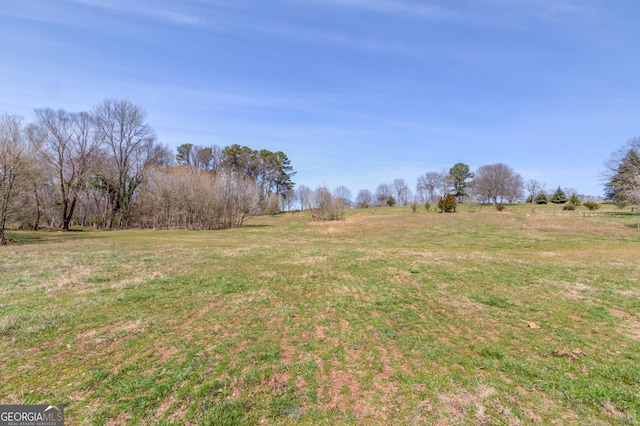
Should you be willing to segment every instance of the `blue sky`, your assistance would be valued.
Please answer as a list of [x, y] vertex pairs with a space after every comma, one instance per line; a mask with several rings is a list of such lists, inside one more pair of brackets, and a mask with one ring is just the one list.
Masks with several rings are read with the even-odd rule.
[[418, 176], [427, 171], [442, 171], [461, 161], [474, 169], [484, 164], [506, 163], [526, 179], [537, 179], [552, 189], [559, 185], [592, 195], [602, 195], [601, 174], [604, 161], [627, 140], [640, 134], [640, 1], [634, 0], [423, 0], [180, 0], [3, 0], [0, 9], [0, 113], [18, 114], [32, 121], [34, 108], [49, 107], [75, 111], [88, 110], [106, 98], [125, 98], [144, 108], [161, 141], [173, 149], [183, 143], [226, 146], [234, 143], [286, 153], [298, 173], [293, 181], [313, 187], [346, 185], [352, 193], [403, 177], [413, 189]]

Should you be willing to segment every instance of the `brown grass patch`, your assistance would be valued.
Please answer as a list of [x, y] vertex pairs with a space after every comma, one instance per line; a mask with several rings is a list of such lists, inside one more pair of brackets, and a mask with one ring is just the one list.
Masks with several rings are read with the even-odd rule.
[[448, 423], [458, 423], [467, 417], [467, 412], [472, 411], [476, 420], [479, 424], [483, 424], [490, 418], [486, 413], [486, 408], [483, 401], [497, 394], [497, 391], [493, 388], [480, 384], [474, 394], [464, 389], [459, 392], [454, 392], [438, 394], [439, 401], [443, 409], [450, 417]]

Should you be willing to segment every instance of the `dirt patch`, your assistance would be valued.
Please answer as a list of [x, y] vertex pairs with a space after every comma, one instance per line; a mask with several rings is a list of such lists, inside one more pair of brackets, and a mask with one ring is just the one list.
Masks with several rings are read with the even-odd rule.
[[624, 335], [633, 340], [640, 341], [640, 321], [633, 321], [628, 323], [622, 327], [618, 329], [618, 333], [619, 332]]
[[97, 345], [123, 337], [141, 333], [147, 329], [147, 325], [144, 321], [138, 320], [136, 321], [132, 321], [112, 324], [101, 328], [87, 331], [76, 335], [76, 339], [81, 342], [82, 345]]
[[284, 338], [280, 343], [280, 351], [281, 355], [280, 362], [284, 364], [292, 364], [293, 362], [295, 351], [294, 347]]
[[291, 376], [288, 371], [283, 371], [274, 374], [268, 379], [267, 384], [269, 390], [277, 394], [282, 394], [286, 388]]
[[330, 370], [328, 377], [328, 392], [327, 392], [329, 400], [328, 407], [331, 408], [338, 408], [343, 411], [350, 407], [354, 412], [361, 411], [356, 406], [364, 403], [361, 399], [362, 392], [359, 382], [350, 374], [346, 372], [338, 370]]
[[159, 421], [173, 404], [175, 404], [176, 400], [173, 396], [170, 396], [162, 401], [158, 408], [156, 410], [154, 415], [154, 419], [155, 421]]
[[602, 409], [604, 413], [610, 417], [618, 419], [630, 420], [633, 418], [629, 414], [617, 409], [611, 402], [607, 400], [602, 403]]
[[188, 316], [187, 320], [182, 323], [178, 328], [183, 329], [187, 329], [191, 328], [196, 321], [201, 319], [217, 306], [221, 305], [222, 301], [218, 300], [210, 303], [208, 305], [204, 306], [198, 310], [198, 312], [194, 315], [190, 312], [187, 314]]
[[245, 350], [249, 345], [249, 340], [244, 340], [238, 344], [235, 348], [230, 351], [231, 354], [236, 355]]
[[345, 333], [349, 331], [349, 322], [341, 318], [340, 321], [340, 329], [341, 333]]
[[155, 355], [159, 357], [159, 362], [164, 363], [168, 362], [171, 356], [179, 352], [179, 350], [175, 348], [169, 348], [161, 347], [156, 349]]
[[325, 331], [329, 328], [325, 326], [317, 326], [314, 333], [315, 339], [320, 340], [326, 339], [325, 338]]
[[619, 318], [630, 318], [633, 316], [632, 315], [626, 312], [619, 310], [614, 309], [610, 309], [610, 311], [609, 311], [612, 316]]

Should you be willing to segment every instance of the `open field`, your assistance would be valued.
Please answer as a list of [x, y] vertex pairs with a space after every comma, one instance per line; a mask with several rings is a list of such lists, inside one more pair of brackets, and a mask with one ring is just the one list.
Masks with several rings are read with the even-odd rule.
[[10, 232], [20, 243], [0, 248], [0, 404], [64, 404], [68, 424], [477, 424], [640, 424], [640, 237], [636, 215], [625, 221], [590, 218], [524, 206], [499, 213], [490, 208], [461, 209], [456, 215], [395, 208], [350, 211], [343, 222], [311, 222], [306, 212], [251, 219], [245, 228], [211, 232], [157, 231]]

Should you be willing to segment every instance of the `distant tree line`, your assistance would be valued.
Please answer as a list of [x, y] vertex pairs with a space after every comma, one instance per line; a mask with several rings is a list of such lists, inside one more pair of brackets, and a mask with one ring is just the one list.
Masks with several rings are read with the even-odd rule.
[[[368, 189], [360, 189], [352, 201], [350, 189], [343, 186], [337, 187], [332, 194], [325, 186], [314, 190], [302, 184], [292, 195], [303, 210], [323, 210], [317, 200], [326, 199], [328, 193], [341, 202], [336, 204], [342, 209], [409, 205], [415, 212], [418, 205], [433, 206], [443, 212], [455, 212], [459, 203], [473, 203], [494, 204], [500, 211], [504, 208], [502, 204], [524, 202], [535, 204], [544, 204], [551, 203], [565, 205], [564, 209], [569, 210], [583, 204], [591, 210], [599, 208], [594, 197], [579, 195], [575, 189], [558, 187], [555, 191], [548, 192], [545, 188], [545, 184], [533, 179], [524, 182], [520, 174], [507, 165], [500, 163], [480, 166], [474, 172], [465, 163], [457, 163], [448, 170], [436, 171], [429, 171], [419, 176], [413, 192], [404, 179], [396, 179], [389, 183], [380, 183], [373, 192]], [[616, 152], [611, 160], [607, 163], [608, 169], [606, 188], [606, 198], [619, 204], [630, 203], [640, 203], [640, 137], [631, 141], [622, 149]], [[322, 193], [322, 197], [317, 196], [318, 191]], [[319, 218], [324, 215], [312, 215]]]
[[108, 229], [130, 227], [213, 229], [239, 226], [251, 215], [280, 210], [280, 206], [293, 192], [294, 185], [291, 179], [295, 173], [285, 153], [251, 149], [244, 146], [234, 145], [222, 148], [216, 146], [202, 147], [186, 144], [180, 145], [175, 156], [160, 142], [146, 119], [146, 111], [126, 100], [107, 99], [88, 112], [71, 112], [46, 108], [35, 110], [35, 121], [27, 124], [20, 118], [9, 115], [0, 115], [0, 240], [4, 240], [4, 230], [9, 223], [25, 228], [38, 229], [44, 225], [56, 229], [68, 230], [75, 223]]
[[[576, 207], [582, 201], [575, 190], [558, 188], [552, 195], [545, 190], [545, 185], [535, 180], [524, 182], [521, 176], [507, 165], [500, 163], [480, 166], [474, 172], [465, 163], [457, 163], [448, 170], [430, 171], [418, 176], [414, 192], [403, 178], [379, 184], [374, 191], [360, 189], [353, 200], [348, 187], [338, 186], [333, 192], [324, 186], [314, 189], [301, 184], [295, 191], [292, 177], [296, 174], [287, 156], [281, 151], [258, 150], [236, 144], [222, 148], [215, 145], [203, 146], [186, 143], [178, 146], [175, 156], [159, 142], [142, 108], [124, 100], [106, 99], [88, 112], [70, 112], [48, 108], [36, 109], [34, 122], [26, 124], [20, 117], [0, 115], [0, 241], [5, 241], [4, 230], [8, 223], [28, 229], [37, 229], [45, 225], [51, 228], [67, 230], [75, 223], [108, 229], [131, 227], [200, 229], [239, 227], [249, 216], [289, 210], [296, 204], [320, 221], [342, 219], [345, 209], [387, 206], [435, 206], [442, 212], [455, 211], [458, 203], [491, 203], [495, 205], [525, 201], [534, 204], [558, 203]], [[621, 206], [640, 203], [640, 138], [633, 138], [611, 155], [604, 174], [605, 198]], [[589, 209], [598, 208], [592, 200], [587, 200]]]

